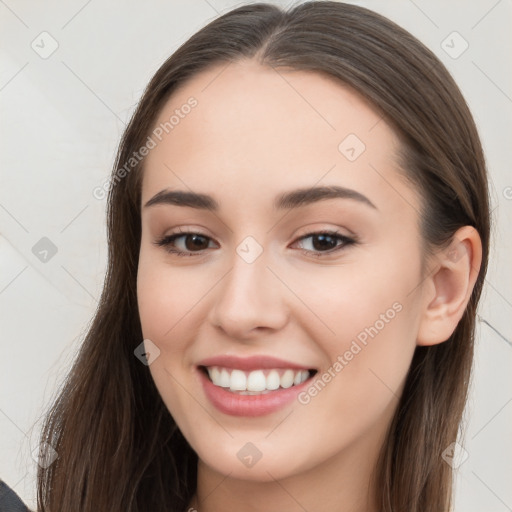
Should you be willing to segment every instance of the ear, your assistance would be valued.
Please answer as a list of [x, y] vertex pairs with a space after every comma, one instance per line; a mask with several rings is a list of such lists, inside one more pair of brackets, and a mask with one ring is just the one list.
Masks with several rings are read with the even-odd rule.
[[438, 344], [449, 339], [463, 315], [479, 273], [482, 257], [482, 246], [480, 237], [476, 229], [470, 226], [464, 226], [456, 232], [449, 247], [436, 254], [429, 275], [424, 284], [424, 301], [417, 339], [417, 345], [427, 346]]

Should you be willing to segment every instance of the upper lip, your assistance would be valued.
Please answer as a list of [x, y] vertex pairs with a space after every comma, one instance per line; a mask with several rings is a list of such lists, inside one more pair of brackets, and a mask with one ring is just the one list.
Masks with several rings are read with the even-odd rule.
[[262, 355], [257, 355], [249, 357], [240, 357], [232, 355], [218, 355], [203, 360], [198, 363], [198, 366], [203, 366], [208, 367], [215, 366], [250, 371], [260, 369], [287, 368], [301, 370], [301, 369], [308, 370], [312, 368], [310, 366], [306, 366], [270, 356]]

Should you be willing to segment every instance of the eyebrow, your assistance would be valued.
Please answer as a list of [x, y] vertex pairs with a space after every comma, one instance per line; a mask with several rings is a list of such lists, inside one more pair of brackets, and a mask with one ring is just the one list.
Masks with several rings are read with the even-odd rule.
[[[273, 207], [278, 210], [298, 208], [320, 201], [334, 198], [355, 200], [372, 208], [377, 210], [377, 207], [364, 195], [352, 189], [338, 186], [322, 186], [320, 187], [302, 188], [289, 191], [277, 196], [274, 202]], [[213, 197], [207, 194], [185, 191], [164, 189], [155, 195], [145, 203], [144, 207], [149, 207], [154, 205], [165, 204], [189, 207], [200, 209], [207, 209], [213, 211], [217, 211], [220, 209], [219, 204]]]

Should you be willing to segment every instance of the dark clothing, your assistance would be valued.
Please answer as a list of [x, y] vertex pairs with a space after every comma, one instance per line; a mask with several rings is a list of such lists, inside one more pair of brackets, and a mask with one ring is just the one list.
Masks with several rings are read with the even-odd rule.
[[0, 512], [30, 512], [28, 508], [24, 504], [15, 492], [0, 479]]

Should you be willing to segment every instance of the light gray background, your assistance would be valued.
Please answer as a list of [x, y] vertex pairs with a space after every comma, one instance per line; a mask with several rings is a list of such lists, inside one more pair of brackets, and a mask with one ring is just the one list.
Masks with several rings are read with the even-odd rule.
[[[91, 192], [109, 177], [119, 138], [147, 82], [167, 56], [208, 21], [242, 2], [210, 0], [136, 2], [62, 1], [32, 2], [21, 0], [0, 0], [0, 92], [1, 108], [0, 269], [1, 354], [0, 367], [0, 476], [34, 509], [36, 464], [31, 455], [36, 448], [41, 416], [59, 388], [96, 307], [106, 266], [105, 200], [96, 200]], [[512, 76], [510, 64], [512, 0], [449, 1], [406, 0], [374, 1], [353, 2], [383, 13], [412, 32], [438, 55], [453, 74], [470, 105], [480, 131], [490, 171], [493, 214], [496, 223], [490, 268], [480, 314], [474, 379], [465, 435], [460, 441], [469, 456], [459, 468], [455, 512], [503, 512], [512, 510], [512, 443], [511, 328], [509, 320], [512, 314], [510, 226], [512, 222], [511, 124], [512, 102]], [[44, 263], [31, 250], [42, 237], [50, 238], [58, 252]], [[52, 48], [52, 38], [59, 44], [55, 52], [44, 59], [39, 54]], [[466, 42], [468, 49], [455, 58]]]

